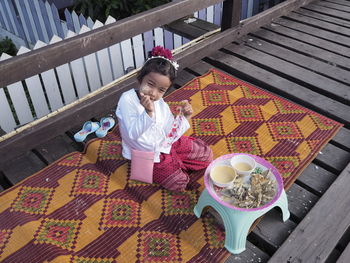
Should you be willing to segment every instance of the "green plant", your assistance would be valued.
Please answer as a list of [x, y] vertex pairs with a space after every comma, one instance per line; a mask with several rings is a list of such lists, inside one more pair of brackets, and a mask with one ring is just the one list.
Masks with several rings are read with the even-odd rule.
[[134, 1], [126, 0], [76, 0], [73, 8], [77, 13], [82, 14], [87, 17], [91, 17], [91, 19], [95, 20], [97, 19], [104, 22], [109, 15], [110, 15], [116, 19], [121, 19], [155, 7], [167, 3], [171, 0], [138, 0]]
[[16, 47], [10, 38], [6, 37], [5, 38], [5, 39], [0, 40], [0, 56], [3, 53], [5, 53], [9, 55], [14, 56], [17, 54], [17, 49]]

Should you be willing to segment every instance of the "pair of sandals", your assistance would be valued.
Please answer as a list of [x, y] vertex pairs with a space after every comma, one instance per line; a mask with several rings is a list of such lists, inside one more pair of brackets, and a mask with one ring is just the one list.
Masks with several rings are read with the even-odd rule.
[[75, 141], [79, 142], [83, 142], [89, 134], [94, 133], [95, 133], [97, 137], [101, 138], [107, 135], [107, 133], [115, 124], [115, 120], [111, 117], [103, 117], [100, 121], [99, 123], [90, 121], [85, 122], [82, 129], [76, 133], [75, 133], [74, 137]]

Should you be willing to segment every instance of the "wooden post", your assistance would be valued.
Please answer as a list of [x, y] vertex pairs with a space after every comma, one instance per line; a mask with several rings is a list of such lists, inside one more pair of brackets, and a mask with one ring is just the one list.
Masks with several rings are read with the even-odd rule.
[[240, 21], [241, 15], [242, 0], [225, 0], [223, 3], [222, 20], [221, 27], [221, 31], [231, 28], [235, 26], [239, 25]]

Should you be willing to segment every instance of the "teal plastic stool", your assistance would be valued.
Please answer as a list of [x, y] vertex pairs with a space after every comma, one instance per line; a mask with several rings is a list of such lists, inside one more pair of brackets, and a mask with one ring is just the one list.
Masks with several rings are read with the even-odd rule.
[[256, 219], [260, 217], [273, 208], [277, 206], [281, 208], [283, 216], [283, 221], [285, 221], [290, 217], [290, 213], [288, 209], [288, 203], [286, 194], [283, 188], [282, 178], [280, 176], [277, 170], [269, 163], [257, 156], [249, 155], [255, 158], [257, 162], [263, 163], [265, 167], [272, 169], [276, 177], [279, 187], [278, 193], [273, 201], [266, 205], [258, 208], [248, 209], [236, 208], [220, 200], [219, 199], [214, 192], [211, 181], [208, 176], [211, 168], [216, 163], [231, 158], [234, 154], [229, 154], [216, 159], [207, 169], [205, 173], [204, 180], [206, 188], [202, 192], [197, 204], [194, 208], [195, 215], [199, 218], [202, 214], [202, 210], [207, 206], [210, 206], [219, 213], [223, 221], [226, 234], [225, 243], [225, 247], [231, 254], [239, 254], [245, 250], [247, 236], [250, 228]]

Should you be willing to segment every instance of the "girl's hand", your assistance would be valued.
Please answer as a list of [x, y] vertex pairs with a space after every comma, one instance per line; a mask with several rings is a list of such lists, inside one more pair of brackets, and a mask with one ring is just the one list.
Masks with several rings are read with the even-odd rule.
[[140, 98], [141, 96], [140, 102], [141, 104], [145, 109], [147, 113], [150, 117], [153, 117], [153, 114], [155, 110], [153, 101], [151, 100], [149, 95], [144, 95], [141, 91], [140, 93]]
[[185, 118], [189, 120], [191, 117], [193, 113], [193, 110], [191, 104], [187, 101], [189, 100], [185, 100], [181, 101], [181, 111], [183, 114]]

